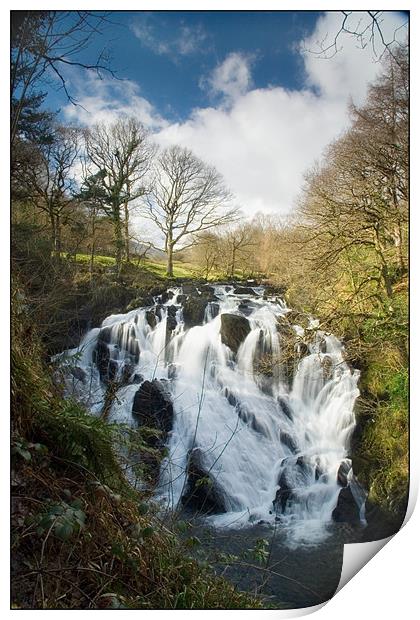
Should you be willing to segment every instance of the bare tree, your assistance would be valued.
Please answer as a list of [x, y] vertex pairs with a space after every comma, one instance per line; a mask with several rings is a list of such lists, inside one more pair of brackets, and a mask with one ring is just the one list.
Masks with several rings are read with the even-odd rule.
[[387, 11], [371, 10], [358, 12], [354, 11], [340, 11], [342, 16], [342, 20], [338, 31], [334, 33], [331, 38], [327, 32], [323, 40], [317, 42], [317, 49], [306, 49], [305, 51], [326, 59], [333, 57], [341, 50], [340, 43], [343, 36], [351, 36], [356, 40], [360, 48], [371, 47], [373, 58], [378, 61], [382, 60], [385, 54], [388, 54], [397, 61], [400, 58], [399, 51], [408, 49], [408, 19], [400, 26], [394, 29], [391, 37], [385, 35], [384, 26]]
[[[123, 252], [129, 243], [128, 228], [128, 205], [146, 193], [145, 177], [149, 169], [154, 152], [154, 148], [149, 139], [147, 131], [134, 117], [120, 120], [109, 126], [103, 124], [96, 126], [85, 132], [86, 153], [90, 163], [89, 176], [95, 180], [91, 188], [92, 196], [99, 200], [101, 208], [111, 217], [114, 227], [114, 241], [117, 272], [121, 274]], [[125, 218], [126, 226], [123, 228], [122, 213]], [[126, 237], [124, 241], [124, 230]]]
[[68, 219], [70, 208], [74, 200], [74, 195], [76, 184], [74, 167], [78, 157], [80, 145], [80, 132], [76, 128], [57, 126], [51, 131], [52, 140], [36, 148], [30, 144], [25, 145], [28, 151], [27, 158], [30, 163], [18, 168], [16, 175], [17, 180], [25, 189], [25, 198], [38, 209], [46, 213], [49, 223], [54, 254], [59, 260], [62, 247], [61, 230], [62, 232], [63, 219]]
[[195, 242], [193, 235], [226, 223], [232, 222], [237, 216], [237, 210], [229, 207], [232, 197], [221, 176], [216, 169], [204, 163], [189, 150], [178, 146], [173, 146], [163, 151], [158, 158], [154, 171], [154, 179], [150, 193], [147, 195], [144, 215], [153, 221], [165, 237], [164, 249], [167, 254], [167, 275], [173, 276], [173, 250], [182, 243], [182, 248], [191, 247]]
[[18, 133], [23, 110], [42, 95], [33, 91], [54, 78], [58, 79], [61, 87], [71, 103], [77, 102], [68, 90], [66, 78], [63, 69], [67, 66], [93, 70], [101, 75], [102, 70], [113, 74], [109, 67], [105, 52], [101, 52], [94, 62], [90, 63], [81, 60], [81, 55], [88, 47], [93, 37], [100, 33], [107, 20], [106, 13], [83, 11], [11, 11], [11, 95], [12, 99], [11, 138], [12, 145]]

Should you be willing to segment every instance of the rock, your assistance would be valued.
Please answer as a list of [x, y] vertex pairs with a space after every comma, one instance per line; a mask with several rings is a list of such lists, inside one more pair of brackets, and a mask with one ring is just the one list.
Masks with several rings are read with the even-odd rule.
[[173, 408], [171, 400], [162, 383], [156, 379], [152, 381], [144, 381], [134, 396], [132, 408], [132, 414], [140, 425], [158, 429], [163, 433], [160, 442], [164, 442], [166, 435], [172, 428], [173, 413]]
[[286, 292], [288, 287], [285, 285], [279, 285], [275, 286], [273, 285], [269, 285], [265, 287], [263, 295], [264, 298], [275, 296], [283, 296]]
[[75, 367], [70, 367], [70, 372], [77, 381], [82, 381], [80, 382], [85, 383], [86, 379], [86, 372], [81, 368], [77, 366], [73, 366]]
[[237, 400], [235, 396], [232, 393], [226, 386], [224, 390], [224, 395], [231, 406], [236, 406], [238, 401]]
[[291, 436], [289, 433], [283, 432], [281, 430], [280, 435], [280, 439], [283, 444], [293, 453], [295, 453], [298, 451], [298, 447], [295, 441]]
[[256, 432], [261, 434], [265, 436], [266, 434], [266, 430], [264, 426], [259, 422], [255, 414], [248, 409], [245, 405], [237, 405], [236, 409], [239, 417], [241, 420]]
[[290, 406], [285, 398], [281, 396], [280, 395], [277, 399], [278, 404], [282, 411], [286, 416], [288, 418], [292, 421], [293, 421], [293, 415], [292, 410]]
[[209, 285], [197, 285], [196, 289], [201, 293], [207, 295], [214, 295], [215, 290], [214, 287], [213, 287]]
[[337, 480], [338, 484], [342, 487], [346, 487], [348, 484], [348, 475], [351, 468], [351, 463], [347, 460], [343, 460], [345, 461], [342, 461], [337, 471]]
[[256, 294], [254, 290], [253, 289], [249, 287], [238, 286], [234, 288], [233, 293], [235, 295], [248, 295], [255, 296]]
[[287, 469], [284, 469], [281, 474], [278, 481], [279, 489], [277, 490], [273, 505], [277, 513], [279, 510], [284, 513], [286, 506], [288, 500], [292, 494], [293, 483], [289, 478], [288, 474]]
[[221, 341], [235, 353], [237, 353], [240, 345], [251, 331], [248, 319], [240, 315], [237, 315], [225, 313], [221, 315]]
[[241, 312], [246, 316], [249, 316], [254, 310], [258, 306], [249, 300], [245, 300], [239, 304], [238, 309]]
[[188, 284], [182, 284], [182, 293], [188, 295], [193, 294], [197, 294], [197, 289], [195, 285], [186, 283]]
[[220, 309], [220, 304], [213, 301], [211, 301], [208, 305], [210, 309], [210, 314], [213, 320], [216, 316], [218, 316]]
[[183, 294], [178, 294], [176, 298], [176, 302], [177, 304], [181, 304], [185, 303], [186, 299], [187, 299], [187, 295]]
[[153, 329], [156, 327], [157, 321], [156, 315], [154, 311], [152, 310], [147, 310], [145, 313], [145, 317], [147, 322], [152, 329]]
[[150, 295], [144, 295], [137, 297], [130, 302], [126, 307], [126, 312], [129, 312], [138, 308], [153, 306], [154, 305], [154, 301], [152, 296]]
[[203, 453], [201, 449], [195, 447], [190, 454], [187, 475], [188, 475], [186, 488], [182, 496], [182, 502], [188, 509], [208, 514], [217, 514], [226, 512], [223, 494], [211, 472], [209, 474], [204, 465]]
[[171, 332], [172, 331], [177, 328], [177, 321], [175, 317], [170, 315], [167, 316], [166, 326], [167, 330]]
[[185, 327], [188, 328], [203, 324], [205, 312], [207, 306], [208, 300], [197, 297], [191, 297], [184, 302], [183, 311], [183, 316]]
[[175, 317], [178, 309], [176, 306], [172, 305], [167, 307], [167, 315], [173, 317]]
[[98, 335], [98, 340], [102, 341], [103, 343], [107, 343], [107, 344], [111, 343], [112, 335], [112, 326], [108, 326], [100, 329], [100, 331]]
[[92, 354], [92, 360], [96, 365], [98, 369], [101, 382], [107, 382], [108, 378], [108, 370], [110, 358], [110, 352], [107, 343], [98, 338], [96, 346]]
[[336, 522], [342, 522], [355, 524], [360, 522], [360, 515], [359, 508], [348, 485], [347, 487], [341, 489], [338, 498], [337, 505], [332, 514], [332, 519]]

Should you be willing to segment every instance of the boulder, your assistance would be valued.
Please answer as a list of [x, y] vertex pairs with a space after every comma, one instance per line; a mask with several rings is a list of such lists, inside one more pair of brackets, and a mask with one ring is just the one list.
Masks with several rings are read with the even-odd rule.
[[187, 472], [187, 482], [186, 487], [182, 496], [182, 504], [190, 510], [208, 514], [217, 514], [226, 512], [226, 509], [222, 492], [211, 472], [209, 474], [204, 464], [203, 452], [200, 448], [194, 448], [190, 454]]
[[278, 481], [279, 489], [277, 490], [273, 505], [277, 512], [282, 512], [284, 513], [288, 500], [292, 494], [293, 482], [289, 479], [288, 470], [284, 469], [281, 474]]
[[177, 321], [175, 317], [171, 315], [168, 314], [166, 324], [167, 331], [172, 332], [177, 326]]
[[147, 322], [152, 329], [153, 329], [156, 327], [157, 321], [156, 315], [154, 311], [152, 310], [147, 310], [145, 313], [145, 317]]
[[185, 327], [188, 328], [203, 324], [205, 312], [207, 305], [207, 300], [199, 297], [191, 297], [185, 301], [183, 308], [183, 316]]
[[254, 290], [250, 287], [238, 286], [234, 288], [233, 293], [235, 295], [248, 295], [255, 296], [256, 294]]
[[195, 294], [197, 294], [197, 289], [195, 285], [186, 283], [182, 285], [182, 293], [186, 295]]
[[226, 313], [221, 315], [221, 341], [235, 353], [237, 353], [239, 347], [251, 331], [249, 322], [247, 318], [241, 315], [228, 314]]
[[348, 484], [348, 475], [350, 471], [351, 467], [351, 463], [347, 460], [343, 460], [345, 461], [342, 461], [337, 471], [337, 483], [342, 487], [346, 487]]
[[166, 435], [172, 428], [173, 413], [173, 406], [170, 397], [162, 383], [156, 379], [152, 381], [144, 381], [134, 396], [132, 408], [132, 414], [140, 425], [155, 428], [162, 432], [161, 442], [164, 442]]
[[178, 294], [176, 298], [176, 303], [181, 305], [186, 302], [187, 296], [188, 295], [182, 294]]
[[356, 524], [360, 522], [360, 511], [349, 486], [344, 487], [346, 488], [342, 488], [339, 494], [337, 504], [332, 514], [332, 519], [336, 522], [343, 522], [352, 524]]

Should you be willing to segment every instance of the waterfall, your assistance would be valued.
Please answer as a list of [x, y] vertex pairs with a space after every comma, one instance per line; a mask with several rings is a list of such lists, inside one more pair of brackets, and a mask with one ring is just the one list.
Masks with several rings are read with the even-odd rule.
[[112, 382], [118, 388], [107, 419], [135, 426], [140, 422], [133, 414], [133, 407], [141, 407], [141, 390], [161, 390], [161, 398], [169, 401], [172, 417], [164, 435], [168, 453], [161, 465], [154, 496], [163, 506], [172, 509], [186, 508], [200, 493], [200, 483], [206, 492], [206, 510], [202, 509], [203, 518], [217, 527], [243, 526], [262, 521], [289, 529], [294, 540], [317, 540], [325, 536], [326, 528], [340, 504], [339, 497], [343, 489], [351, 491], [363, 522], [364, 491], [353, 476], [349, 455], [351, 435], [355, 425], [354, 404], [358, 394], [358, 372], [347, 366], [342, 345], [333, 335], [322, 332], [315, 320], [308, 320], [306, 326], [295, 325], [288, 318], [290, 311], [281, 298], [265, 294], [264, 287], [235, 287], [231, 285], [188, 285], [172, 289], [154, 299], [155, 305], [108, 317], [101, 326], [87, 333], [78, 347], [57, 355], [67, 391], [86, 404], [93, 415], [101, 415], [106, 400], [107, 388]]

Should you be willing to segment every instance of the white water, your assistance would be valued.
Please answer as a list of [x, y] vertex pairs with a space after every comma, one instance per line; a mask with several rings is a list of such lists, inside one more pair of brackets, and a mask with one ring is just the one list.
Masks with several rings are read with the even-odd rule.
[[[315, 338], [298, 366], [290, 389], [287, 383], [284, 369], [279, 362], [282, 345], [277, 323], [288, 311], [283, 302], [277, 299], [263, 300], [261, 288], [255, 288], [256, 295], [247, 311], [251, 330], [235, 355], [220, 339], [221, 313], [241, 314], [239, 307], [247, 296], [234, 296], [230, 286], [215, 286], [215, 293], [219, 300], [219, 315], [213, 318], [208, 305], [202, 325], [184, 330], [182, 307], [175, 302], [180, 289], [170, 289], [174, 296], [161, 306], [161, 316], [154, 329], [147, 323], [146, 308], [108, 317], [101, 328], [109, 328], [108, 347], [119, 378], [124, 372], [138, 382], [121, 387], [110, 411], [110, 420], [136, 425], [131, 412], [134, 396], [142, 380], [167, 379], [174, 407], [173, 426], [168, 438], [169, 455], [162, 464], [156, 496], [165, 506], [178, 508], [187, 485], [188, 460], [192, 449], [199, 447], [204, 468], [223, 497], [226, 512], [206, 518], [217, 526], [243, 525], [261, 520], [272, 522], [276, 520], [290, 531], [291, 541], [317, 541], [324, 537], [341, 488], [337, 482], [337, 472], [341, 462], [348, 457], [350, 437], [355, 424], [353, 406], [359, 392], [357, 386], [358, 372], [352, 372], [343, 359], [343, 348], [338, 340], [317, 330], [315, 321], [311, 326]], [[101, 412], [106, 391], [92, 357], [100, 329], [94, 329], [87, 334], [78, 348], [60, 355], [63, 364], [79, 366], [85, 373], [83, 380], [65, 372], [67, 390], [86, 402], [94, 415]], [[256, 361], [261, 352], [275, 363], [270, 377], [256, 372]], [[166, 327], [168, 307], [176, 304], [176, 329], [170, 333]], [[284, 490], [274, 508], [273, 504], [280, 486]], [[303, 335], [303, 328], [295, 326], [296, 334]]]

